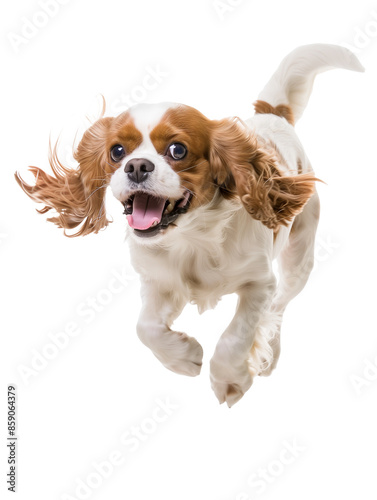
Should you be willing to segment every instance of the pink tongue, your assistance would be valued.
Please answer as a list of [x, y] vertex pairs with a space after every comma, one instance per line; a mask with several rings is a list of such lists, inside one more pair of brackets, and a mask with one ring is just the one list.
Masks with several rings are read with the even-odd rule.
[[162, 217], [162, 213], [165, 205], [166, 199], [154, 197], [144, 193], [136, 193], [133, 202], [133, 211], [131, 215], [127, 215], [128, 224], [133, 228], [143, 230], [150, 228], [155, 221], [160, 222]]

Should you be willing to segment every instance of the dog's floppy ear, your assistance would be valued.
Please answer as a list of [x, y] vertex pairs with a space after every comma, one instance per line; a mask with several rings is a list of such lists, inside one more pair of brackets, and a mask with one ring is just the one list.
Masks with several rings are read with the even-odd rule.
[[257, 137], [237, 118], [213, 121], [210, 152], [210, 164], [214, 180], [223, 195], [228, 198], [239, 196], [245, 208], [253, 218], [260, 221], [269, 228], [275, 230], [281, 225], [286, 225], [300, 212], [315, 190], [315, 183], [316, 179], [312, 174], [284, 175], [279, 171], [276, 158], [261, 147], [258, 143]]
[[72, 229], [82, 224], [78, 231], [73, 234], [68, 234], [64, 231], [65, 236], [76, 236], [96, 233], [109, 224], [105, 214], [104, 200], [110, 172], [107, 164], [106, 137], [112, 118], [102, 118], [93, 124], [84, 134], [74, 155], [79, 164], [78, 169], [69, 169], [62, 165], [57, 156], [56, 146], [50, 151], [49, 160], [54, 176], [49, 175], [39, 168], [31, 166], [29, 170], [35, 175], [35, 186], [28, 185], [17, 172], [15, 176], [16, 180], [27, 195], [36, 202], [44, 203], [45, 207], [37, 212], [45, 213], [52, 209], [56, 210], [57, 216], [47, 219], [60, 227], [65, 229]]

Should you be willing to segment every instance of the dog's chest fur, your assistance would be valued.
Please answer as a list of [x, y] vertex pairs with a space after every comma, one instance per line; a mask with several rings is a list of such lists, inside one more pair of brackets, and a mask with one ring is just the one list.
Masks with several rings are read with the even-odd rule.
[[224, 200], [219, 195], [209, 205], [194, 210], [183, 217], [177, 227], [165, 237], [163, 242], [152, 246], [140, 244], [132, 238], [130, 243], [132, 262], [136, 270], [145, 280], [154, 282], [160, 292], [172, 292], [181, 299], [197, 305], [200, 312], [214, 307], [223, 295], [236, 292], [242, 286], [253, 281], [257, 281], [270, 273], [271, 260], [274, 245], [272, 232], [250, 217], [240, 204]]

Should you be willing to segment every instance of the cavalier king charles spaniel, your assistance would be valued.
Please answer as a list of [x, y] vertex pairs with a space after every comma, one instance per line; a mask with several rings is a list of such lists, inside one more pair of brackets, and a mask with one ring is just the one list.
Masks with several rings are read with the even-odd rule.
[[[138, 104], [116, 117], [102, 117], [85, 132], [76, 150], [77, 169], [68, 169], [59, 162], [55, 148], [50, 159], [53, 176], [36, 167], [30, 168], [36, 179], [35, 186], [27, 185], [17, 172], [16, 180], [30, 198], [45, 205], [39, 212], [57, 211], [51, 221], [74, 236], [96, 233], [109, 224], [104, 207], [105, 188], [109, 186], [124, 208], [127, 220], [132, 263], [141, 278], [142, 307], [136, 330], [141, 340], [168, 369], [180, 374], [195, 376], [201, 371], [203, 351], [196, 338], [170, 328], [187, 303], [196, 304], [200, 312], [214, 307], [224, 294], [238, 294], [238, 304], [233, 318], [218, 341], [210, 366], [212, 387], [220, 403], [226, 402], [231, 407], [251, 387], [254, 375], [269, 375], [277, 363], [280, 351], [280, 332], [282, 315], [290, 300], [302, 290], [313, 267], [315, 235], [319, 216], [319, 201], [315, 186], [317, 179], [294, 129], [308, 101], [316, 74], [332, 68], [364, 71], [358, 59], [347, 49], [332, 45], [315, 44], [297, 48], [284, 59], [255, 102], [255, 116], [245, 121], [235, 117], [212, 121], [194, 108], [179, 104]], [[272, 265], [275, 258], [279, 265], [279, 280], [277, 284]]]

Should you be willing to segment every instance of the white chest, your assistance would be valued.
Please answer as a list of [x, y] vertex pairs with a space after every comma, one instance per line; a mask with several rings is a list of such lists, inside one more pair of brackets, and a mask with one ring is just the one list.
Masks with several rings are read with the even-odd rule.
[[[205, 218], [195, 218], [196, 223], [172, 229], [170, 238], [163, 244], [150, 247], [131, 244], [132, 261], [136, 270], [144, 279], [153, 281], [161, 291], [173, 291], [183, 297], [186, 302], [197, 304], [200, 311], [214, 307], [222, 296], [235, 292], [246, 283], [262, 280], [271, 275], [271, 263], [273, 255], [273, 232], [249, 216], [242, 208], [234, 212], [224, 225], [219, 220], [217, 225], [209, 226]], [[198, 223], [202, 219], [202, 224]]]

